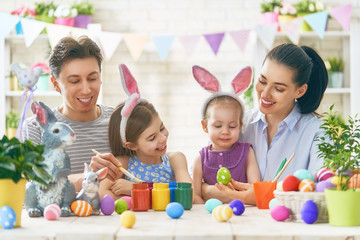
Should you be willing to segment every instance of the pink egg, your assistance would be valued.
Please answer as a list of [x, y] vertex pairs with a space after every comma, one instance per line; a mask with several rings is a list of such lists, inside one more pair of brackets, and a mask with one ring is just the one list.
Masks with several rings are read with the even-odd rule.
[[128, 206], [128, 210], [132, 209], [131, 208], [131, 197], [129, 196], [124, 196], [119, 199], [121, 199], [125, 200], [127, 202]]
[[282, 205], [279, 205], [272, 207], [270, 211], [271, 216], [274, 220], [279, 221], [283, 221], [289, 218], [290, 214], [290, 213], [289, 209]]
[[44, 217], [48, 220], [57, 220], [61, 215], [61, 211], [60, 207], [56, 204], [51, 204], [47, 206], [46, 206], [44, 210]]
[[317, 173], [317, 180], [318, 182], [326, 180], [331, 177], [335, 175], [334, 174], [330, 169], [326, 168], [324, 168], [320, 169]]

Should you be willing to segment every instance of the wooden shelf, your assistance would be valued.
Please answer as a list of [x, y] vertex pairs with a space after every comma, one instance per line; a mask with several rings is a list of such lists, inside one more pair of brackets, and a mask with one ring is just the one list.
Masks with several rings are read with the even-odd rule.
[[351, 90], [350, 88], [327, 88], [326, 91], [327, 94], [350, 94]]

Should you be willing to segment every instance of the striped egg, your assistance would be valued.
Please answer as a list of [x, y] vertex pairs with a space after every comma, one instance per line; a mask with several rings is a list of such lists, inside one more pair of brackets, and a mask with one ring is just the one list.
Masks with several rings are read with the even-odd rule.
[[77, 216], [84, 217], [89, 216], [92, 212], [92, 207], [88, 202], [81, 200], [76, 200], [71, 204], [71, 208], [72, 212], [74, 212]]
[[318, 182], [323, 181], [329, 179], [329, 178], [334, 176], [334, 174], [330, 169], [326, 168], [324, 168], [320, 169], [317, 173], [317, 176]]
[[233, 216], [233, 212], [231, 208], [229, 206], [225, 205], [220, 205], [222, 206], [218, 206], [213, 209], [212, 214], [215, 219], [220, 222], [224, 222], [228, 220]]
[[61, 211], [60, 207], [56, 204], [51, 204], [47, 206], [46, 206], [44, 210], [44, 217], [48, 220], [57, 220], [61, 215]]
[[301, 181], [299, 185], [299, 191], [304, 192], [311, 192], [315, 191], [315, 183], [310, 179], [305, 179]]

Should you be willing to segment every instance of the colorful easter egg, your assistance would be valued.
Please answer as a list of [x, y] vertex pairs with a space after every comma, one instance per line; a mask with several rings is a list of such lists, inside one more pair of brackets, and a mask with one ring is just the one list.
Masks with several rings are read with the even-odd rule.
[[269, 209], [271, 209], [275, 206], [276, 206], [280, 205], [278, 199], [276, 198], [272, 198], [274, 199], [270, 200], [269, 205]]
[[105, 215], [110, 215], [114, 212], [115, 208], [115, 203], [113, 197], [110, 195], [106, 194], [102, 199], [101, 202], [101, 212]]
[[299, 183], [300, 182], [305, 179], [309, 179], [313, 181], [314, 182], [315, 180], [313, 175], [309, 170], [305, 169], [300, 169], [294, 172], [296, 173], [292, 174], [299, 179]]
[[358, 174], [354, 174], [349, 180], [348, 184], [348, 188], [360, 188], [360, 174], [356, 173]]
[[319, 211], [317, 206], [315, 202], [311, 200], [307, 200], [303, 205], [301, 209], [301, 217], [304, 222], [308, 224], [313, 224], [317, 220], [319, 215]]
[[217, 182], [220, 184], [228, 185], [228, 184], [231, 180], [231, 175], [229, 170], [225, 167], [222, 167], [218, 170], [217, 175]]
[[271, 208], [270, 213], [271, 216], [274, 220], [279, 221], [284, 221], [289, 218], [290, 214], [290, 212], [288, 208], [282, 205], [278, 205]]
[[337, 187], [339, 187], [339, 185], [345, 185], [347, 180], [348, 179], [344, 176], [341, 177], [341, 180], [339, 175], [336, 175], [331, 178], [329, 178], [331, 183], [332, 183]]
[[283, 181], [283, 191], [297, 191], [298, 189], [299, 183], [299, 179], [295, 176], [293, 175], [289, 175], [285, 177]]
[[223, 205], [223, 204], [220, 200], [213, 198], [212, 199], [208, 199], [205, 203], [205, 207], [208, 212], [211, 213], [212, 213], [213, 209], [218, 206]]
[[326, 190], [324, 189], [331, 188], [335, 188], [336, 186], [332, 183], [328, 181], [320, 181], [322, 182], [318, 182], [316, 185], [315, 193], [316, 192], [323, 192]]
[[128, 210], [132, 209], [131, 208], [131, 197], [129, 196], [124, 196], [119, 199], [121, 199], [125, 200], [127, 202], [128, 206]]
[[92, 206], [87, 202], [83, 200], [76, 200], [71, 204], [71, 208], [72, 212], [76, 214], [77, 216], [84, 217], [89, 216], [92, 212]]
[[245, 207], [243, 202], [239, 200], [234, 200], [230, 202], [229, 206], [232, 210], [234, 214], [239, 216], [243, 214], [245, 210]]
[[4, 206], [0, 208], [0, 226], [4, 229], [12, 229], [14, 226], [16, 222], [17, 217], [15, 212], [11, 207], [7, 206]]
[[136, 221], [136, 219], [135, 214], [131, 211], [127, 210], [121, 214], [120, 221], [123, 226], [127, 228], [132, 228]]
[[218, 206], [213, 209], [212, 214], [215, 219], [220, 222], [224, 222], [229, 220], [233, 215], [233, 211], [232, 210], [229, 206], [225, 205], [220, 205], [222, 206]]
[[276, 190], [279, 191], [283, 191], [283, 181], [278, 181], [280, 182], [277, 182]]
[[315, 191], [315, 184], [313, 180], [309, 179], [304, 179], [300, 182], [299, 187], [299, 191], [304, 192], [311, 192]]
[[57, 220], [61, 215], [61, 211], [60, 207], [56, 204], [51, 204], [47, 206], [46, 206], [44, 210], [44, 217], [48, 220]]
[[168, 216], [174, 219], [180, 218], [183, 214], [184, 213], [184, 209], [183, 205], [177, 202], [170, 202], [166, 207], [166, 209], [165, 209]]
[[126, 201], [123, 199], [117, 199], [115, 202], [115, 212], [119, 214], [121, 214], [128, 209], [128, 205]]
[[317, 173], [317, 181], [319, 182], [324, 181], [334, 176], [334, 174], [330, 169], [326, 168], [324, 168], [320, 169]]

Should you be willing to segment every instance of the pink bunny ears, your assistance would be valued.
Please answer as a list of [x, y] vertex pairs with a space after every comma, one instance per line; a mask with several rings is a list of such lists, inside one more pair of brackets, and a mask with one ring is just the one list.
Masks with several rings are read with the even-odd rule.
[[196, 81], [206, 90], [213, 94], [204, 102], [202, 114], [204, 119], [206, 109], [210, 101], [217, 97], [224, 96], [228, 96], [233, 98], [238, 101], [241, 106], [243, 112], [244, 110], [244, 103], [240, 100], [239, 95], [245, 91], [250, 85], [252, 80], [253, 74], [252, 68], [248, 66], [242, 69], [235, 77], [231, 83], [233, 92], [221, 92], [221, 86], [219, 82], [214, 75], [213, 75], [205, 69], [199, 66], [194, 65], [192, 69], [193, 71], [193, 75]]
[[126, 101], [123, 108], [122, 109], [121, 113], [122, 117], [120, 123], [120, 134], [123, 146], [127, 141], [126, 138], [126, 128], [128, 119], [136, 105], [146, 100], [140, 98], [140, 93], [135, 78], [134, 78], [125, 64], [120, 64], [119, 67], [121, 78], [122, 84], [125, 91], [129, 97]]

